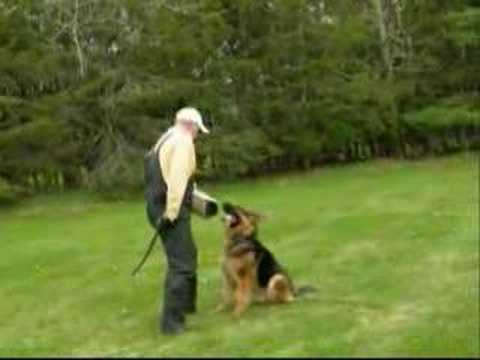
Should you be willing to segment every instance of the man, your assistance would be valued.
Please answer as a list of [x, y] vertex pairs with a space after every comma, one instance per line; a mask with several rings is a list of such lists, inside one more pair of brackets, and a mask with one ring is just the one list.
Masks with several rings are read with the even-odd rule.
[[158, 229], [161, 236], [168, 263], [168, 269], [165, 281], [163, 311], [160, 320], [160, 330], [166, 334], [176, 334], [185, 331], [185, 314], [196, 312], [196, 296], [197, 282], [196, 278], [197, 260], [197, 250], [192, 238], [190, 217], [193, 187], [192, 176], [196, 168], [196, 159], [194, 142], [199, 130], [205, 133], [209, 132], [203, 123], [201, 115], [195, 108], [187, 107], [180, 110], [176, 113], [174, 126], [161, 136], [153, 149], [158, 156], [158, 171], [154, 171], [159, 177], [155, 183], [159, 185], [148, 188], [146, 192], [147, 212], [150, 224]]

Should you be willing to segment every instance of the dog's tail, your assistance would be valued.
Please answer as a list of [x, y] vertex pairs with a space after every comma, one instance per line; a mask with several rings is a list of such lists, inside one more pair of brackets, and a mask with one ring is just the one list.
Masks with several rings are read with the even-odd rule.
[[312, 293], [317, 291], [317, 289], [316, 288], [312, 286], [306, 285], [307, 286], [302, 286], [296, 289], [295, 292], [295, 297], [301, 297], [307, 294]]

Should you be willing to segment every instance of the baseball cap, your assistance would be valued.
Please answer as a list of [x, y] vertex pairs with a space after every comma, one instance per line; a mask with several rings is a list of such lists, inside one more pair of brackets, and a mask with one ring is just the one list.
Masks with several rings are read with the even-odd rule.
[[203, 123], [202, 117], [199, 111], [196, 109], [192, 107], [185, 107], [181, 109], [176, 113], [175, 120], [176, 122], [181, 121], [190, 121], [196, 124], [200, 130], [204, 133], [209, 133], [209, 131], [205, 126]]

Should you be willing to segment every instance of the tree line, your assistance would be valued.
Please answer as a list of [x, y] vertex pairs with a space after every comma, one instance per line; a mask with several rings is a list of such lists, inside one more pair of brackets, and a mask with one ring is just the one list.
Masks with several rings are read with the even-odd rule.
[[307, 169], [327, 162], [354, 161], [380, 157], [414, 157], [478, 148], [480, 143], [480, 0], [390, 0], [237, 0], [0, 0], [0, 193], [9, 194], [71, 188], [88, 188], [111, 191], [141, 188], [143, 183], [143, 154], [172, 122], [176, 110], [185, 105], [197, 106], [211, 129], [211, 134], [198, 139], [199, 178], [216, 180], [294, 169]]

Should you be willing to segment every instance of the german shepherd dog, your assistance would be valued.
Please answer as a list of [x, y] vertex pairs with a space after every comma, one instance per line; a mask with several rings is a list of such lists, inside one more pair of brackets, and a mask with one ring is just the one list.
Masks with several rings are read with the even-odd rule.
[[[269, 303], [289, 303], [298, 295], [288, 274], [275, 258], [273, 254], [259, 241], [257, 236], [258, 222], [264, 217], [254, 212], [228, 203], [223, 203], [224, 214], [223, 219], [226, 232], [223, 255], [222, 270], [223, 277], [222, 300], [216, 311], [222, 310], [233, 303], [233, 313], [237, 317], [244, 313], [252, 302]], [[298, 290], [308, 290], [304, 288]]]

